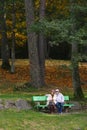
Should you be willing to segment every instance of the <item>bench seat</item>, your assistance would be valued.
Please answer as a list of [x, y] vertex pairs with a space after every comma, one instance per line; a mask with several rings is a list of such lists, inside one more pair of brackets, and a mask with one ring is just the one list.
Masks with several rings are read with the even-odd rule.
[[70, 100], [69, 96], [64, 96], [64, 102], [65, 102], [63, 106], [65, 110], [65, 111], [69, 111], [69, 108], [73, 107], [75, 105], [71, 103], [70, 104]]
[[71, 107], [75, 105], [73, 104], [65, 103], [63, 106], [66, 107]]

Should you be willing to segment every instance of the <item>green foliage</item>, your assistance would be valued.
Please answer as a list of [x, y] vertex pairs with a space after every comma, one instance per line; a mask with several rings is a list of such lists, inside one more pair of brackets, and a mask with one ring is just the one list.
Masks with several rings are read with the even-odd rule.
[[87, 43], [87, 30], [86, 26], [82, 28], [80, 28], [73, 34], [71, 34], [71, 26], [73, 25], [72, 20], [66, 19], [68, 20], [56, 20], [50, 21], [44, 20], [37, 23], [35, 23], [32, 25], [31, 30], [35, 31], [37, 33], [41, 32], [42, 33], [48, 37], [50, 37], [50, 38], [53, 42], [53, 44], [57, 44], [61, 42], [66, 41], [69, 43], [71, 43], [71, 41], [77, 41], [78, 44], [82, 44], [82, 45]]
[[[79, 0], [75, 1], [76, 2], [72, 4], [70, 3], [68, 7], [68, 8], [70, 11], [68, 15], [68, 17], [61, 17], [60, 19], [56, 19], [55, 21], [55, 19], [50, 21], [46, 19], [41, 20], [43, 21], [36, 22], [32, 25], [31, 30], [37, 33], [39, 33], [39, 32], [44, 34], [44, 35], [50, 39], [49, 43], [52, 45], [59, 45], [59, 43], [66, 42], [72, 44], [74, 42], [80, 46], [83, 47], [87, 45], [87, 2], [85, 0], [83, 1], [77, 1]], [[82, 56], [82, 54], [78, 54], [77, 57], [78, 61], [79, 60], [85, 59], [83, 57], [87, 58], [85, 57], [87, 56]]]
[[63, 42], [66, 37], [66, 41], [68, 37], [68, 33], [69, 33], [67, 29], [65, 29], [70, 27], [70, 24], [66, 24], [68, 23], [68, 20], [65, 21], [61, 20], [54, 20], [50, 21], [44, 20], [42, 21], [41, 21], [32, 25], [31, 30], [32, 30], [38, 33], [40, 32], [44, 34], [46, 36], [52, 38], [50, 39], [56, 43], [59, 42]]
[[[66, 5], [70, 11], [69, 12], [68, 17], [61, 17], [60, 19], [52, 20], [51, 21], [44, 19], [42, 21], [36, 22], [32, 25], [31, 30], [32, 30], [38, 33], [40, 32], [45, 34], [46, 36], [50, 38], [52, 42], [51, 43], [53, 42], [53, 44], [57, 44], [61, 42], [66, 41], [70, 43], [73, 41], [76, 41], [76, 43], [81, 44], [82, 44], [82, 45], [87, 43], [87, 2], [85, 0], [81, 1], [77, 1], [79, 0], [75, 1], [72, 5], [70, 5], [71, 3], [67, 2], [69, 3], [69, 6]], [[75, 31], [76, 32], [72, 33], [72, 28], [74, 24], [76, 28], [75, 27]]]

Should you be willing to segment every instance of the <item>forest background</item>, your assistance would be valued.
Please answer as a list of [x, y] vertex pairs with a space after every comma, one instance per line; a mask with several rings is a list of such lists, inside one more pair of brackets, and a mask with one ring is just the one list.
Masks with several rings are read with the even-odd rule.
[[[8, 44], [9, 48], [9, 59], [12, 58], [13, 58], [13, 62], [12, 60], [10, 60], [13, 64], [14, 60], [14, 59], [21, 58], [21, 59], [28, 58], [28, 51], [27, 38], [26, 23], [26, 19], [25, 4], [27, 1], [24, 2], [23, 0], [17, 1], [18, 0], [13, 1], [9, 0], [8, 2], [6, 1], [2, 2], [1, 0], [1, 7], [0, 5], [1, 10], [0, 13], [2, 14], [1, 17], [2, 21], [0, 22], [1, 24], [1, 30], [5, 29], [5, 35], [7, 38], [4, 43]], [[70, 60], [71, 58], [71, 43], [70, 45], [67, 41], [67, 39], [66, 35], [60, 42], [60, 39], [57, 39], [57, 47], [55, 41], [55, 35], [53, 38], [52, 35], [46, 35], [45, 42], [44, 40], [45, 46], [45, 57], [46, 59], [50, 59], [50, 61], [47, 62], [48, 67], [47, 68], [47, 74], [45, 78], [47, 83], [60, 87], [62, 90], [62, 87], [69, 88], [71, 87], [72, 89], [72, 79], [70, 69], [70, 62], [68, 63], [68, 67], [67, 65], [67, 61], [65, 62], [58, 61], [58, 64], [55, 60], [54, 63], [51, 59], [55, 59]], [[69, 7], [69, 2], [68, 0], [62, 1], [63, 0], [57, 1], [58, 0], [52, 1], [53, 2], [47, 0], [45, 3], [46, 4], [45, 15], [46, 18], [50, 20], [49, 21], [61, 19], [65, 20], [68, 16], [69, 14], [69, 10], [68, 5]], [[28, 81], [29, 81], [29, 71], [27, 71], [29, 66], [24, 67], [26, 66], [18, 65], [20, 66], [15, 66], [16, 71], [13, 75], [7, 71], [1, 69], [1, 79], [2, 83], [4, 78], [4, 81], [6, 78], [6, 82], [17, 82], [18, 79], [23, 82]], [[80, 67], [81, 83], [82, 87], [86, 89], [87, 87], [87, 80], [86, 75], [87, 73], [86, 58], [82, 57], [84, 58], [80, 58], [80, 61], [85, 61], [85, 64], [81, 63]], [[82, 12], [77, 13], [78, 17], [78, 21], [80, 22], [81, 26], [80, 31], [83, 31], [83, 26], [87, 20], [85, 12], [86, 11], [86, 7], [84, 12], [82, 8], [80, 8], [80, 11]], [[81, 41], [81, 39], [80, 38], [78, 34], [79, 39], [80, 39], [81, 43], [78, 48], [81, 55], [83, 54], [87, 55], [87, 45], [82, 43], [84, 38], [86, 41], [86, 36], [83, 36]], [[39, 10], [40, 4], [38, 0], [34, 0], [34, 4], [35, 22], [39, 21], [38, 20]], [[1, 44], [1, 54], [0, 52], [1, 59], [5, 52], [6, 51], [2, 51], [3, 46], [2, 45], [4, 44]], [[77, 3], [81, 3], [82, 5], [82, 1], [81, 0], [77, 0]], [[85, 35], [85, 31], [83, 32], [81, 32]], [[52, 32], [54, 36], [55, 33], [56, 32]], [[1, 36], [1, 43], [3, 42]], [[9, 91], [11, 89], [13, 89], [9, 87]], [[68, 83], [67, 80], [67, 79], [69, 79]], [[35, 30], [36, 32], [39, 30]], [[2, 30], [1, 35], [3, 32]], [[15, 45], [15, 50], [14, 48]], [[3, 8], [3, 12], [2, 10]]]
[[[15, 46], [15, 57], [18, 59], [22, 58], [22, 59], [26, 58], [24, 59], [28, 58], [28, 50], [27, 39], [26, 28], [26, 24], [25, 7], [24, 0], [20, 0], [20, 1], [15, 0], [14, 4], [15, 14]], [[52, 40], [50, 37], [47, 37], [45, 40], [45, 41], [47, 45], [45, 49], [45, 55], [47, 59], [57, 59], [70, 60], [71, 56], [70, 57], [71, 49], [71, 45], [67, 43], [66, 44], [67, 40], [65, 40], [61, 43], [63, 44], [59, 44], [59, 41], [57, 47], [56, 45], [52, 45], [48, 42]], [[59, 0], [61, 1], [54, 0], [56, 1], [52, 1], [52, 3], [47, 0], [46, 1], [46, 18], [51, 20], [54, 19], [58, 19], [66, 17], [68, 15], [68, 11], [67, 7], [69, 3], [69, 1], [67, 0], [63, 1]], [[5, 10], [7, 30], [7, 34], [8, 40], [10, 51], [10, 58], [11, 56], [12, 41], [13, 25], [13, 17], [12, 19], [13, 10], [12, 1], [10, 0], [8, 0], [7, 4], [5, 6]], [[39, 11], [39, 0], [35, 0], [35, 12], [36, 16], [38, 15]], [[83, 50], [81, 47], [80, 50], [81, 51], [87, 55], [87, 48], [86, 46], [84, 47], [83, 45]], [[0, 45], [0, 50], [1, 48], [1, 43]], [[0, 59], [1, 57], [1, 52], [0, 54]]]

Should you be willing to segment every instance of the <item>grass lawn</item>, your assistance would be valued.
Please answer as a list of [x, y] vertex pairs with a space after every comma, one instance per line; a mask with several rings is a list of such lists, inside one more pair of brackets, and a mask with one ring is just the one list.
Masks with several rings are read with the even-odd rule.
[[[65, 113], [61, 115], [55, 114], [49, 114], [45, 113], [37, 112], [32, 109], [33, 110], [20, 110], [20, 111], [16, 109], [10, 109], [8, 110], [0, 110], [0, 130], [87, 130], [87, 110], [82, 112], [83, 111], [72, 113]], [[29, 93], [18, 92], [20, 93], [16, 93], [10, 94], [12, 93], [4, 94], [0, 94], [0, 99], [5, 100], [9, 100], [7, 99], [13, 100], [20, 99], [18, 98], [26, 99], [30, 101], [32, 96], [32, 95], [37, 94], [40, 92], [34, 91], [34, 94], [33, 91]]]
[[48, 114], [44, 113], [36, 112], [32, 110], [25, 111], [9, 110], [3, 110], [5, 111], [0, 111], [0, 130], [87, 130], [87, 112], [78, 113], [74, 114], [64, 114], [60, 115], [54, 114]]
[[[33, 109], [31, 110], [20, 110], [20, 111], [16, 109], [11, 109], [7, 110], [0, 110], [0, 130], [87, 130], [87, 110], [83, 111], [68, 113], [63, 113], [62, 115], [54, 114], [50, 114], [39, 112], [34, 111]], [[30, 101], [33, 94], [32, 92], [32, 94], [20, 92], [21, 93], [5, 94], [0, 94], [0, 99], [4, 100], [13, 99], [11, 100], [20, 99], [18, 98], [26, 99]]]

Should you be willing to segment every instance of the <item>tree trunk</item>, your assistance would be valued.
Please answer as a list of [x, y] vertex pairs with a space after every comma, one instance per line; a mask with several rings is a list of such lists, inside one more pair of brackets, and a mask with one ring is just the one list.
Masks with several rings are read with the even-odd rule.
[[15, 64], [14, 66], [15, 60], [15, 30], [14, 32], [15, 26], [15, 5], [14, 0], [12, 0], [12, 40], [11, 53], [11, 73], [15, 73]]
[[87, 64], [87, 45], [84, 45], [81, 53], [83, 54], [81, 55], [85, 55], [86, 58], [83, 58], [83, 62], [86, 62]]
[[[45, 80], [44, 82], [45, 76], [45, 39], [43, 33], [40, 33], [39, 36], [39, 41], [38, 45], [39, 43], [38, 47], [39, 59], [40, 70], [41, 78], [42, 81], [41, 81], [44, 87], [45, 83]], [[40, 0], [40, 6], [39, 17], [39, 21], [43, 20], [45, 16], [45, 11], [46, 1], [44, 0]]]
[[[78, 99], [84, 98], [83, 92], [82, 92], [80, 79], [79, 70], [79, 66], [78, 51], [78, 43], [74, 40], [76, 39], [72, 39], [71, 44], [72, 42], [72, 55], [71, 59], [72, 65], [72, 81], [74, 92], [74, 97]], [[70, 0], [71, 8], [70, 12], [71, 11], [72, 26], [71, 27], [71, 34], [73, 37], [76, 32], [76, 21], [75, 12], [74, 8], [75, 0]]]
[[6, 16], [4, 7], [5, 5], [5, 1], [1, 0], [0, 1], [0, 20], [1, 18], [0, 24], [0, 28], [2, 37], [2, 41], [1, 52], [2, 63], [1, 67], [4, 69], [8, 69], [6, 70], [10, 69], [9, 56], [9, 48], [8, 44], [7, 35], [6, 22]]
[[79, 65], [78, 60], [78, 46], [75, 42], [73, 43], [72, 44], [72, 80], [74, 91], [74, 96], [75, 98], [80, 99], [84, 97], [81, 87], [80, 77], [79, 72], [79, 67], [78, 63]]
[[34, 32], [30, 32], [29, 30], [30, 26], [34, 23], [34, 14], [33, 1], [31, 0], [25, 0], [25, 5], [26, 13], [26, 17], [27, 29], [28, 43], [28, 50], [29, 54], [30, 66], [30, 70], [31, 82], [32, 86], [36, 87], [37, 88], [42, 87], [42, 84], [40, 75], [40, 71], [39, 62], [38, 56], [37, 41], [37, 37], [35, 33]]

